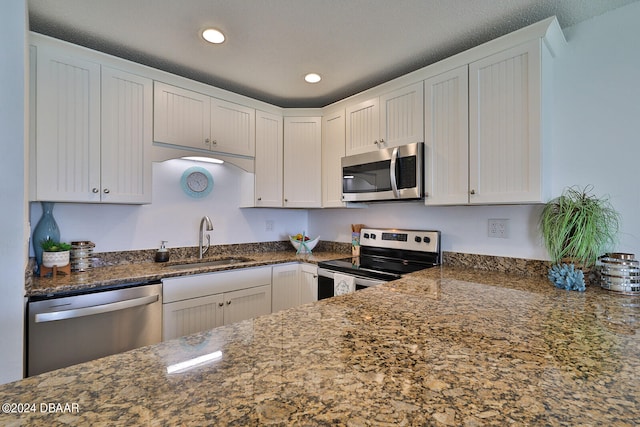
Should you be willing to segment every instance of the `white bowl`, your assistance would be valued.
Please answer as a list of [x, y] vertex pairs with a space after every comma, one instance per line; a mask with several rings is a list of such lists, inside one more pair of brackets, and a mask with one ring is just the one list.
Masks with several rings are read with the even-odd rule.
[[296, 250], [299, 250], [300, 253], [307, 253], [312, 251], [319, 241], [320, 237], [320, 236], [316, 237], [315, 239], [311, 239], [304, 242], [306, 244], [301, 247], [300, 249], [301, 243], [301, 242], [297, 240], [290, 236], [289, 237], [290, 241]]

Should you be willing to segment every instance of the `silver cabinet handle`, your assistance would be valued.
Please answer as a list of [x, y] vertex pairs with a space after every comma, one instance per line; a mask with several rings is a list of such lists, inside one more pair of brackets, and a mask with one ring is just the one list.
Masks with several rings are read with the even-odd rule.
[[91, 315], [100, 314], [121, 310], [138, 306], [147, 305], [158, 301], [159, 297], [157, 294], [144, 297], [136, 298], [112, 303], [69, 310], [36, 314], [35, 319], [35, 323], [41, 323], [68, 319], [72, 319]]
[[106, 194], [109, 194], [110, 192], [111, 191], [107, 188], [106, 188], [102, 191]]
[[392, 152], [390, 167], [390, 180], [393, 192], [395, 198], [399, 198], [400, 196], [397, 186], [396, 175], [396, 166], [398, 155], [398, 147], [395, 147]]
[[99, 193], [99, 189], [97, 188], [93, 188], [92, 191], [94, 193]]

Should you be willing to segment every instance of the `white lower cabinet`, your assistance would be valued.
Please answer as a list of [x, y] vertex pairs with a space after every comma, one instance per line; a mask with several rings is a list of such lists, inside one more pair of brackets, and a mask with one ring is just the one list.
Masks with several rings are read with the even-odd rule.
[[271, 267], [252, 268], [163, 279], [163, 337], [164, 341], [267, 314], [271, 313]]
[[311, 264], [290, 263], [273, 266], [272, 279], [272, 311], [275, 312], [283, 310], [299, 305], [317, 301], [317, 266]]

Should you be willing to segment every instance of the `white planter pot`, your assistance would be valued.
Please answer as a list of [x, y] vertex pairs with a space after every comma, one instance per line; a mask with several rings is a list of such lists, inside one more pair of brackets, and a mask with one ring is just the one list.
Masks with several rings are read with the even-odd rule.
[[55, 266], [60, 267], [65, 266], [69, 264], [70, 258], [70, 251], [48, 252], [44, 251], [42, 255], [42, 265], [46, 267], [53, 267]]

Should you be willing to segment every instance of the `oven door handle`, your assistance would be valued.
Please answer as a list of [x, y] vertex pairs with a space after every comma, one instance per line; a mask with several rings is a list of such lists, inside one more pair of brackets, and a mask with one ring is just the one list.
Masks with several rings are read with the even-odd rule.
[[116, 311], [139, 306], [151, 304], [159, 300], [159, 296], [157, 294], [148, 296], [120, 301], [111, 303], [93, 306], [76, 309], [44, 313], [35, 314], [35, 323], [41, 323], [68, 319], [72, 319], [91, 315], [100, 314]]
[[[361, 286], [369, 287], [378, 285], [386, 282], [385, 280], [381, 280], [365, 278], [364, 277], [358, 276], [351, 274], [346, 274], [355, 278], [355, 284]], [[332, 281], [334, 278], [334, 272], [332, 271], [320, 268], [318, 270], [318, 275], [324, 277], [330, 278]], [[341, 273], [344, 274], [346, 273]]]
[[393, 193], [395, 198], [400, 198], [400, 196], [397, 185], [396, 168], [399, 147], [395, 147], [392, 152], [390, 166], [390, 181]]

